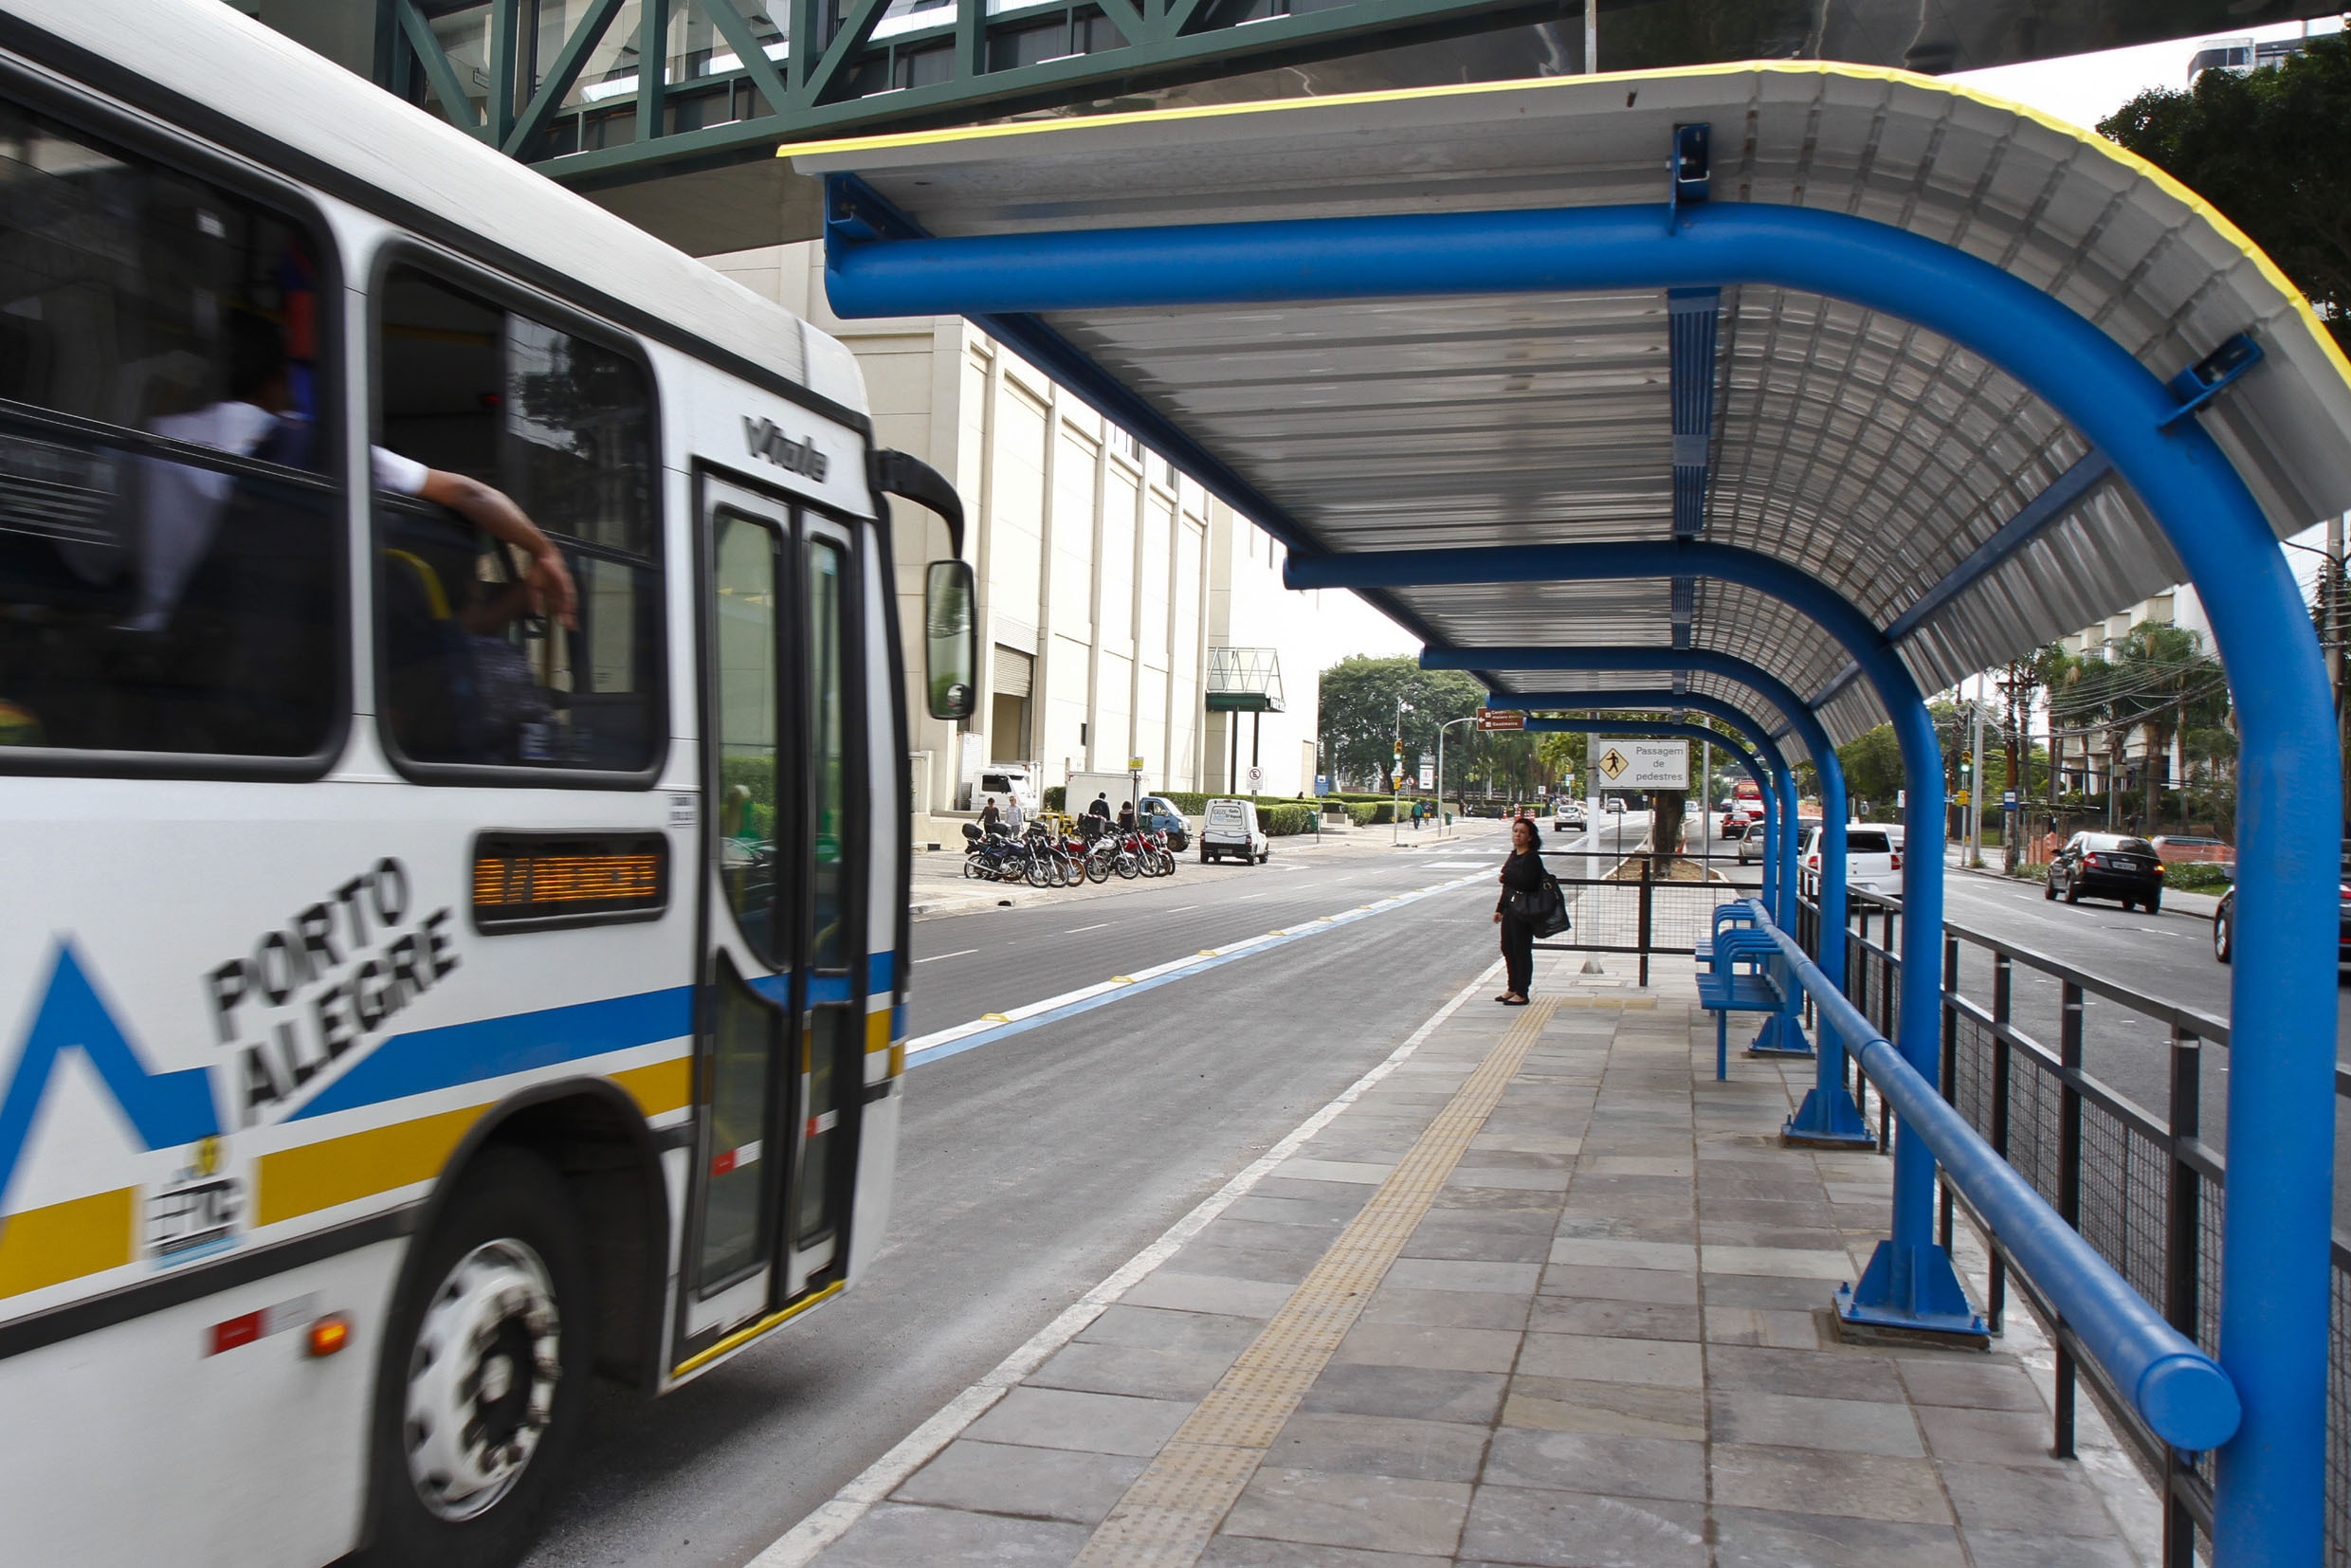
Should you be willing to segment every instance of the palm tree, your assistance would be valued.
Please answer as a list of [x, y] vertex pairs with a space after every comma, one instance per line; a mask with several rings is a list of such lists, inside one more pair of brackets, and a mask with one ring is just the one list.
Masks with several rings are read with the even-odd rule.
[[2143, 822], [2150, 832], [2160, 826], [2159, 757], [2166, 754], [2183, 728], [2203, 729], [2218, 724], [2228, 710], [2227, 687], [2220, 664], [2204, 650], [2199, 633], [2165, 623], [2141, 622], [2110, 649], [2104, 673], [2102, 717], [2115, 736], [2117, 759], [2131, 730], [2142, 730], [2146, 737]]

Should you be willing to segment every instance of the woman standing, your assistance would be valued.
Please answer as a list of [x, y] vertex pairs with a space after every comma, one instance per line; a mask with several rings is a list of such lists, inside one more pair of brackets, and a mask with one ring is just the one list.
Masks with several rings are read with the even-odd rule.
[[1540, 850], [1540, 831], [1532, 820], [1522, 816], [1512, 823], [1512, 851], [1504, 864], [1499, 879], [1503, 889], [1493, 920], [1501, 925], [1501, 950], [1506, 965], [1506, 991], [1495, 999], [1508, 1005], [1525, 1005], [1531, 982], [1532, 948], [1535, 934], [1532, 922], [1510, 909], [1513, 894], [1536, 894], [1543, 884], [1544, 869]]

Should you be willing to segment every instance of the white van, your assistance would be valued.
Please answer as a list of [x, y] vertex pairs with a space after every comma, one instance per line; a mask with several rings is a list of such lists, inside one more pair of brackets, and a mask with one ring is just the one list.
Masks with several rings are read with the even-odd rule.
[[964, 785], [966, 795], [962, 810], [980, 810], [987, 796], [993, 795], [999, 806], [1017, 798], [1026, 814], [1033, 816], [1042, 809], [1042, 795], [1035, 769], [1025, 763], [996, 761], [989, 763]]
[[[1876, 893], [1900, 894], [1904, 827], [1898, 824], [1854, 823], [1846, 825], [1848, 887]], [[1815, 824], [1806, 829], [1800, 848], [1799, 862], [1809, 889], [1815, 883], [1821, 867], [1821, 828]]]
[[1269, 839], [1258, 827], [1255, 806], [1247, 800], [1225, 798], [1206, 802], [1205, 824], [1200, 836], [1200, 857], [1203, 864], [1233, 857], [1263, 865], [1270, 856]]

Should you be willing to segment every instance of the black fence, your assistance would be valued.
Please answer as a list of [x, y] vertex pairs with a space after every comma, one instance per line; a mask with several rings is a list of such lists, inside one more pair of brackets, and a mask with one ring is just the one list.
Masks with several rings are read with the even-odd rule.
[[[2202, 1138], [2203, 1049], [2230, 1044], [2226, 1021], [2145, 995], [1991, 934], [1946, 922], [1942, 941], [1941, 1087], [1945, 1098], [2123, 1278], [2187, 1337], [2216, 1356], [2225, 1158]], [[2165, 1568], [2188, 1568], [2210, 1549], [2212, 1456], [2181, 1454], [2159, 1439], [2081, 1350], [2072, 1329], [1983, 1225], [1991, 1263], [1987, 1319], [1996, 1333], [2013, 1288], [2048, 1328], [2057, 1350], [2052, 1453], [2073, 1454], [2076, 1391], [2085, 1382], [2163, 1496]], [[2332, 1246], [2333, 1284], [2326, 1468], [2326, 1563], [2351, 1568], [2351, 1247], [2339, 1228]], [[1895, 1038], [1900, 1021], [1899, 902], [1853, 892], [1847, 935], [1847, 993], [1882, 1033]], [[2091, 1074], [2084, 1065], [2086, 1006], [2093, 1003], [2122, 1009], [2130, 1022], [2169, 1041], [2164, 1107], [2151, 1111]], [[2053, 1026], [2034, 1034], [2020, 1024], [2017, 991], [2020, 974], [2044, 993], [2053, 982]], [[1941, 1189], [1941, 1239], [1949, 1245], [1956, 1205], [1966, 1205], [1947, 1185]], [[1818, 909], [1804, 903], [1798, 937], [1818, 957]], [[1851, 1086], [1868, 1115], [1869, 1090], [1855, 1068]], [[1881, 1098], [1874, 1106], [1884, 1150], [1888, 1118]], [[2351, 1097], [2351, 1072], [2338, 1071], [2338, 1098]]]
[[[1535, 944], [1536, 951], [1638, 955], [1640, 985], [1649, 984], [1649, 956], [1660, 951], [1686, 955], [1710, 934], [1713, 912], [1722, 904], [1754, 895], [1756, 885], [1721, 880], [1730, 867], [1712, 857], [1689, 855], [1669, 857], [1686, 867], [1696, 865], [1704, 880], [1674, 880], [1666, 856], [1643, 852], [1620, 857], [1611, 875], [1599, 878], [1557, 876], [1573, 923], [1568, 931]], [[1543, 850], [1551, 865], [1583, 860], [1587, 850]]]

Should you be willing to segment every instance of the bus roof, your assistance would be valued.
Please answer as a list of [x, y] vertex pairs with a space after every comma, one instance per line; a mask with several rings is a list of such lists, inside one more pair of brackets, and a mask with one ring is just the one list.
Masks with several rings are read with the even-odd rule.
[[762, 382], [811, 392], [861, 424], [866, 408], [862, 377], [847, 349], [780, 306], [462, 132], [216, 0], [11, 0], [0, 20], [0, 45], [331, 193], [534, 282], [566, 282], [578, 303]]

